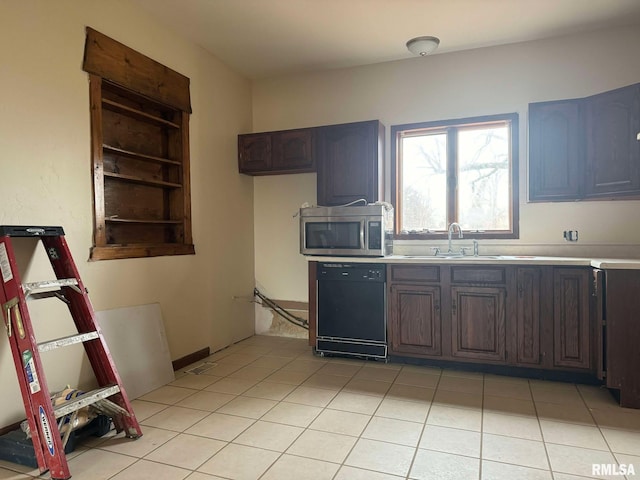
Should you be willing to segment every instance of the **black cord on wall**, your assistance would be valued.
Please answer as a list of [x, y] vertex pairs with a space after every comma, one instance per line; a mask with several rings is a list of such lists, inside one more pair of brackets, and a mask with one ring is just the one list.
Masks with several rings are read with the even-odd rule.
[[276, 312], [280, 316], [290, 323], [305, 329], [308, 330], [309, 328], [308, 320], [294, 315], [263, 294], [256, 288], [254, 288], [254, 296], [258, 297], [261, 300], [262, 304], [267, 306]]

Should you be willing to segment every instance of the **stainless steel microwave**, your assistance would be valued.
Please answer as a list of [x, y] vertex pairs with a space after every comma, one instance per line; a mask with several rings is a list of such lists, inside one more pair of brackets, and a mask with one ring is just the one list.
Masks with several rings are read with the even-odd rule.
[[393, 208], [387, 204], [372, 204], [363, 206], [313, 207], [300, 209], [300, 252], [304, 255], [337, 256], [359, 256], [376, 257], [389, 255], [393, 254]]

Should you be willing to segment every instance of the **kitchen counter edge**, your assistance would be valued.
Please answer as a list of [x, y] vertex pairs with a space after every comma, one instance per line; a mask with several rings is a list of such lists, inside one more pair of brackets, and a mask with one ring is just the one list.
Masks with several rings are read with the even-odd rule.
[[312, 261], [330, 263], [368, 263], [403, 264], [438, 264], [453, 265], [457, 264], [472, 265], [541, 265], [564, 266], [584, 266], [602, 269], [640, 269], [640, 259], [617, 259], [595, 258], [536, 256], [497, 256], [493, 258], [474, 257], [470, 256], [462, 258], [447, 258], [431, 256], [392, 255], [384, 257], [349, 257], [319, 256], [306, 256], [307, 261]]

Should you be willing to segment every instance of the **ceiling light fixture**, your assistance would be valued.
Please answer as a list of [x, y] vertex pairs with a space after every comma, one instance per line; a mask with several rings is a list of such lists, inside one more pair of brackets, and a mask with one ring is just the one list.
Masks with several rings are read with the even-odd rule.
[[425, 56], [429, 54], [435, 50], [439, 46], [440, 41], [437, 37], [429, 36], [422, 36], [411, 39], [406, 44], [409, 51], [416, 55]]

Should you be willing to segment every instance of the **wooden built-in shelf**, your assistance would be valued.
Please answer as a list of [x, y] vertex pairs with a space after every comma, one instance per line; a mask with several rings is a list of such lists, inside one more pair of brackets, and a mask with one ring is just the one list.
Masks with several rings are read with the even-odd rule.
[[173, 122], [128, 106], [103, 97], [102, 102], [106, 109], [125, 114], [143, 121], [155, 123], [162, 126], [166, 126], [178, 129], [181, 128], [179, 124]]
[[170, 243], [164, 243], [160, 244], [115, 244], [100, 247], [96, 246], [91, 249], [91, 260], [101, 260], [122, 259], [140, 257], [148, 257], [170, 255], [187, 255], [195, 253], [195, 248], [193, 244]]
[[102, 174], [106, 177], [117, 179], [129, 182], [137, 183], [147, 185], [159, 187], [182, 188], [181, 184], [163, 181], [157, 180], [151, 180], [145, 179], [138, 177], [110, 172], [105, 172]]
[[91, 132], [94, 209], [94, 245], [91, 251], [90, 260], [100, 260], [171, 255], [195, 254], [191, 230], [189, 139], [189, 116], [191, 112], [188, 78], [117, 42], [88, 27], [83, 67], [90, 75]]
[[173, 160], [165, 158], [148, 155], [135, 152], [119, 148], [109, 145], [103, 144], [103, 150], [117, 155], [132, 158], [138, 160], [153, 162], [179, 166], [183, 164], [179, 161]]
[[114, 217], [106, 217], [104, 222], [117, 223], [127, 223], [150, 224], [155, 224], [160, 225], [167, 224], [165, 225], [181, 224], [184, 220], [161, 220], [141, 219], [137, 219]]

